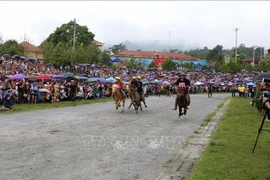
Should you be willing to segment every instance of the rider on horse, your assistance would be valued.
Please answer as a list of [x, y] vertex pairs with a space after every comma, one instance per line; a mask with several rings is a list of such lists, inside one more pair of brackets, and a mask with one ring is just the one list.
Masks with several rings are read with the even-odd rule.
[[133, 75], [132, 80], [130, 84], [132, 85], [136, 85], [134, 86], [137, 87], [137, 83], [135, 75], [134, 77]]
[[[180, 74], [180, 78], [176, 81], [174, 85], [178, 86], [176, 87], [176, 91], [178, 87], [179, 89], [179, 85], [180, 83], [184, 83], [186, 88], [185, 95], [185, 97], [188, 103], [188, 107], [190, 103], [190, 100], [188, 88], [190, 85], [190, 81], [186, 78], [186, 74], [182, 73]], [[175, 106], [173, 110], [177, 110], [177, 95], [175, 101]]]
[[141, 81], [141, 77], [139, 76], [137, 76], [137, 81], [135, 85], [136, 85], [137, 89], [137, 90], [139, 93], [142, 100], [144, 94], [143, 87], [143, 83]]
[[124, 94], [123, 87], [124, 89], [124, 84], [121, 80], [120, 77], [117, 77], [115, 78], [116, 80], [112, 85], [116, 84], [119, 85], [119, 89], [121, 93], [123, 99], [124, 96]]

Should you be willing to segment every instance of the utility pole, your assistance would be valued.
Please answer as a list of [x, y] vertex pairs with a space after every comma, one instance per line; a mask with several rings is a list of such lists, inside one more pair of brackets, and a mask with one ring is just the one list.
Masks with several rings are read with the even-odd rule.
[[170, 30], [169, 33], [169, 53], [171, 53], [170, 38]]
[[237, 32], [239, 28], [235, 28], [237, 29], [234, 29], [236, 33], [235, 36], [235, 59], [237, 62]]
[[75, 49], [76, 34], [76, 20], [74, 17], [74, 26], [73, 39], [72, 53], [72, 56], [71, 65], [73, 65], [73, 61]]
[[255, 63], [255, 51], [257, 48], [258, 47], [254, 45], [253, 48], [253, 69], [254, 71]]

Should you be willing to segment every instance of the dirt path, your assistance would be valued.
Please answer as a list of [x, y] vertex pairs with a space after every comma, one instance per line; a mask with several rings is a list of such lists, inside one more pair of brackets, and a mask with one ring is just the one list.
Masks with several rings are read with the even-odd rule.
[[172, 157], [177, 150], [179, 146], [183, 145], [187, 139], [199, 126], [206, 115], [214, 111], [217, 105], [222, 102], [223, 98], [230, 95], [214, 94], [212, 98], [207, 98], [207, 95], [194, 95], [190, 97], [192, 102], [188, 115], [178, 119], [177, 112], [172, 110], [174, 101], [174, 97], [151, 97], [147, 98], [148, 108], [144, 110], [137, 115], [134, 110], [126, 110], [123, 114], [119, 111], [114, 110], [113, 102], [47, 110], [19, 113], [7, 115], [0, 115], [0, 179], [58, 179], [78, 179], [109, 180], [154, 179], [162, 169], [164, 164]]

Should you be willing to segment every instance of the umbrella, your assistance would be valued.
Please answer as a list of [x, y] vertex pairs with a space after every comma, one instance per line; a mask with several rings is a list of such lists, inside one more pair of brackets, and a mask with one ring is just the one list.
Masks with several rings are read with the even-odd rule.
[[109, 82], [105, 79], [101, 78], [97, 78], [97, 81], [101, 83], [106, 83]]
[[86, 74], [80, 74], [79, 77], [88, 77], [88, 75]]
[[8, 54], [4, 54], [1, 56], [8, 58], [12, 57]]
[[17, 91], [15, 89], [9, 89], [4, 92], [4, 96], [6, 96], [10, 90], [13, 92], [11, 93], [15, 93]]
[[64, 73], [63, 75], [65, 78], [74, 76], [74, 74], [70, 72], [66, 72], [68, 73]]
[[35, 81], [39, 78], [36, 76], [27, 76], [25, 79], [32, 81]]
[[198, 81], [193, 84], [197, 85], [202, 85], [203, 83]]
[[51, 78], [52, 80], [51, 75], [46, 74], [42, 74], [38, 76], [38, 79], [41, 80], [51, 80]]
[[65, 77], [63, 75], [59, 74], [57, 75], [55, 75], [51, 78], [56, 80], [57, 78], [58, 80], [65, 79]]
[[245, 85], [248, 86], [253, 86], [255, 84], [253, 82], [249, 82]]
[[47, 66], [53, 66], [53, 64], [49, 63], [47, 64], [45, 65]]
[[85, 81], [88, 82], [96, 82], [97, 80], [97, 78], [89, 78]]
[[116, 81], [116, 79], [112, 77], [105, 79], [110, 83], [112, 83]]
[[16, 74], [14, 75], [9, 79], [14, 80], [20, 80], [25, 78], [26, 76], [23, 74]]
[[26, 58], [24, 56], [20, 56], [19, 59], [25, 60]]
[[45, 93], [51, 92], [49, 90], [45, 88], [42, 88], [38, 90], [41, 92], [47, 92]]
[[86, 81], [87, 79], [87, 77], [81, 77], [83, 76], [77, 78], [79, 79], [77, 80], [82, 81]]
[[90, 66], [90, 64], [85, 64], [87, 63], [83, 64], [77, 64], [80, 66]]
[[253, 79], [253, 81], [262, 80], [264, 78], [270, 78], [270, 73], [259, 73], [261, 74], [257, 74]]
[[170, 85], [169, 84], [171, 83], [167, 81], [163, 81], [162, 84]]
[[78, 81], [78, 79], [72, 76], [68, 77], [67, 76], [66, 80], [69, 81], [73, 80]]

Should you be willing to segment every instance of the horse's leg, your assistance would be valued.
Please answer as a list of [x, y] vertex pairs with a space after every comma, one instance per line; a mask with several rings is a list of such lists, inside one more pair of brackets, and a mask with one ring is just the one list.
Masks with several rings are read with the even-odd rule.
[[132, 99], [131, 102], [128, 108], [129, 110], [133, 104], [134, 106]]
[[181, 113], [182, 109], [178, 104], [179, 112], [179, 118], [182, 114], [182, 111]]
[[122, 114], [124, 112], [125, 102], [125, 100], [122, 100]]
[[144, 104], [145, 108], [147, 108], [147, 106], [145, 102], [145, 98], [142, 99], [142, 100]]

